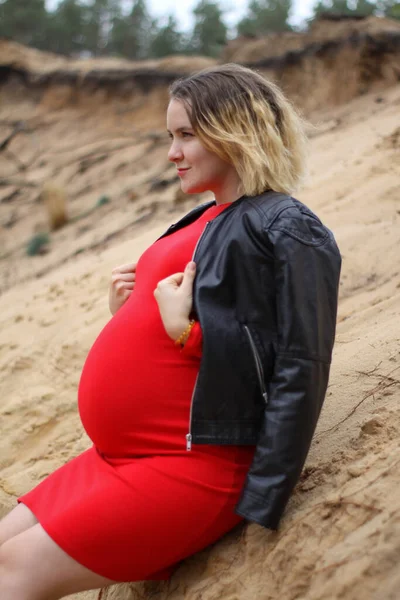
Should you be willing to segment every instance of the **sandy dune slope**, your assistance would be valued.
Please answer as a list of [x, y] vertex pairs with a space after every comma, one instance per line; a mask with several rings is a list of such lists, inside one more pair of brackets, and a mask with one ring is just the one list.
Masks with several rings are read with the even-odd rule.
[[[183, 563], [169, 583], [142, 583], [112, 587], [102, 596], [107, 599], [222, 600], [395, 600], [399, 597], [400, 519], [400, 267], [400, 85], [381, 87], [344, 104], [311, 113], [309, 183], [297, 196], [317, 212], [336, 235], [343, 257], [337, 338], [327, 399], [308, 460], [279, 532], [271, 533], [256, 525], [241, 527], [207, 550]], [[76, 413], [76, 392], [81, 368], [92, 342], [110, 317], [107, 307], [107, 287], [112, 266], [138, 257], [166, 226], [200, 199], [182, 199], [173, 169], [167, 165], [163, 110], [167, 92], [155, 91], [146, 101], [133, 99], [133, 108], [119, 99], [85, 106], [50, 109], [44, 94], [39, 101], [22, 97], [19, 87], [7, 89], [0, 114], [3, 131], [12, 131], [15, 121], [24, 120], [25, 130], [15, 136], [9, 148], [13, 155], [0, 155], [2, 185], [0, 189], [0, 414], [0, 517], [14, 505], [15, 498], [89, 445]], [[27, 258], [24, 248], [33, 233], [48, 228], [41, 198], [42, 184], [53, 180], [67, 192], [70, 223], [51, 235], [47, 254]], [[95, 600], [98, 591], [72, 597]], [[108, 196], [109, 202], [95, 208], [100, 196]], [[15, 157], [28, 167], [21, 171]], [[18, 101], [10, 102], [13, 92]]]

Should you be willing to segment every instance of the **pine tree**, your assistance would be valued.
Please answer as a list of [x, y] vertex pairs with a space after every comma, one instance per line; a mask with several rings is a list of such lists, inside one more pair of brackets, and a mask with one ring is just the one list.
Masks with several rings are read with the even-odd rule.
[[134, 0], [131, 12], [128, 16], [116, 18], [113, 25], [111, 34], [112, 44], [114, 51], [121, 55], [134, 60], [139, 60], [147, 57], [148, 55], [154, 28], [154, 23], [148, 12], [145, 0]]
[[11, 39], [25, 45], [30, 45], [42, 49], [46, 49], [46, 33], [48, 25], [48, 16], [45, 6], [45, 0], [14, 0], [4, 0], [0, 5], [0, 35]]
[[117, 7], [112, 16], [111, 23], [111, 29], [109, 37], [108, 49], [110, 54], [122, 56], [124, 55], [124, 45], [126, 37], [128, 32], [129, 26], [127, 21], [127, 17], [122, 14], [121, 7]]
[[112, 34], [113, 23], [120, 13], [121, 0], [94, 0], [87, 6], [86, 15], [85, 35], [87, 48], [94, 56], [107, 54], [110, 50]]
[[346, 0], [320, 0], [314, 8], [314, 16], [318, 16], [324, 13], [331, 13], [340, 15], [357, 16], [359, 15], [366, 16], [374, 14], [378, 8], [376, 4], [372, 3], [367, 0], [357, 0], [351, 3]]
[[367, 16], [372, 15], [376, 12], [377, 8], [376, 4], [372, 3], [367, 0], [357, 0], [357, 2], [355, 8], [355, 12], [360, 15]]
[[386, 17], [394, 19], [400, 19], [400, 3], [394, 0], [378, 0], [378, 7], [381, 13], [385, 15]]
[[272, 32], [278, 32], [292, 30], [288, 22], [289, 17], [292, 7], [292, 0], [252, 0], [248, 6], [248, 13], [238, 24], [237, 29], [239, 35], [256, 36], [260, 36]]
[[50, 14], [49, 19], [49, 25], [47, 35], [47, 43], [48, 47], [51, 51], [67, 55], [82, 52], [85, 48], [85, 7], [80, 4], [78, 0], [62, 0], [54, 13]]
[[191, 38], [187, 50], [207, 56], [218, 56], [227, 41], [227, 28], [222, 18], [222, 12], [218, 4], [214, 2], [206, 0], [200, 0], [193, 12], [195, 22]]
[[171, 14], [168, 19], [168, 23], [164, 27], [158, 28], [156, 23], [155, 26], [155, 31], [150, 47], [150, 55], [157, 58], [180, 53], [183, 49], [183, 36], [178, 30], [177, 21]]

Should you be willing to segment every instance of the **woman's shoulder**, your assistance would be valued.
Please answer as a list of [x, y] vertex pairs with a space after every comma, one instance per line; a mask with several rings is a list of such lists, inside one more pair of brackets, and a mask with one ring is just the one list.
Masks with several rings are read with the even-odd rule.
[[272, 191], [267, 191], [257, 196], [244, 197], [243, 208], [245, 212], [251, 212], [258, 213], [262, 219], [264, 224], [268, 224], [277, 218], [282, 211], [284, 211], [293, 206], [294, 199], [290, 196], [283, 193]]
[[288, 237], [308, 245], [320, 245], [332, 237], [332, 232], [325, 226], [321, 220], [307, 205], [295, 198], [286, 194], [271, 191], [256, 197], [249, 198], [247, 212], [253, 212], [259, 216], [252, 220], [254, 227], [260, 230], [263, 235], [267, 235], [271, 243], [284, 243]]

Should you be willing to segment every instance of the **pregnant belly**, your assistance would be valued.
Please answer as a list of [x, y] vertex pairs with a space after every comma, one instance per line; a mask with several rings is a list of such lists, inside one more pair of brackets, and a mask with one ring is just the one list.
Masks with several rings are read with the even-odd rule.
[[196, 361], [184, 361], [179, 352], [175, 352], [169, 357], [156, 355], [153, 347], [151, 356], [146, 356], [142, 346], [140, 355], [127, 354], [117, 359], [110, 353], [98, 353], [94, 347], [86, 360], [80, 381], [78, 399], [79, 410], [83, 426], [96, 447], [104, 454], [111, 457], [141, 456], [156, 453], [168, 453], [185, 450], [185, 437], [188, 431], [189, 423], [190, 403], [198, 369]]

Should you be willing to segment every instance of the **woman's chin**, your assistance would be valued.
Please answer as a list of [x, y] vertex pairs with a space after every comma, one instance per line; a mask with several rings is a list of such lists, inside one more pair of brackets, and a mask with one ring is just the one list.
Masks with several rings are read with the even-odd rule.
[[204, 187], [200, 186], [186, 184], [184, 181], [181, 181], [181, 191], [186, 194], [198, 194], [203, 192], [207, 190]]
[[197, 193], [193, 187], [191, 186], [187, 186], [182, 183], [181, 184], [181, 191], [185, 194], [193, 194]]

